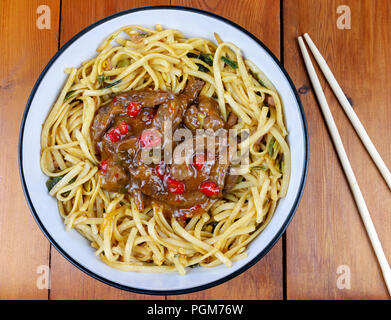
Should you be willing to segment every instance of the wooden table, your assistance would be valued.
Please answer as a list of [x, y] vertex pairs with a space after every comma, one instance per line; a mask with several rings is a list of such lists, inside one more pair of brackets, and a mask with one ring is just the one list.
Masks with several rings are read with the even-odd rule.
[[[48, 242], [35, 223], [26, 204], [19, 180], [17, 147], [20, 121], [29, 94], [40, 72], [57, 50], [75, 34], [93, 22], [118, 11], [144, 5], [165, 4], [193, 6], [219, 14], [241, 25], [262, 40], [283, 63], [300, 93], [308, 123], [310, 142], [310, 156], [308, 178], [301, 204], [285, 235], [263, 259], [245, 273], [230, 281], [211, 289], [187, 295], [159, 297], [163, 299], [317, 299], [389, 299], [376, 260], [321, 115], [301, 59], [296, 40], [297, 35], [308, 32], [328, 62], [386, 163], [391, 167], [391, 99], [389, 95], [391, 88], [391, 5], [390, 1], [354, 0], [337, 1], [289, 0], [219, 0], [213, 1], [191, 0], [82, 0], [1, 0], [0, 5], [1, 40], [0, 45], [1, 68], [0, 72], [0, 299], [149, 299], [154, 297], [126, 292], [105, 285], [84, 274], [63, 258]], [[387, 256], [391, 261], [391, 194], [326, 83], [321, 79], [330, 106]], [[36, 26], [37, 6], [47, 4], [51, 10], [50, 29], [39, 30]], [[338, 29], [336, 21], [341, 14], [336, 11], [341, 4], [348, 5], [351, 11], [351, 29]], [[49, 289], [37, 289], [37, 268], [42, 265], [50, 266], [51, 280]], [[338, 288], [338, 277], [347, 275], [350, 271], [350, 288]]]

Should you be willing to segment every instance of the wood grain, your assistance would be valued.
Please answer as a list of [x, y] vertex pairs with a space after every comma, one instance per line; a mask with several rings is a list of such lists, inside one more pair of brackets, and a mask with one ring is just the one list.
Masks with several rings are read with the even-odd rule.
[[[164, 296], [152, 296], [136, 294], [113, 288], [98, 281], [80, 271], [65, 259], [52, 247], [51, 266], [51, 274], [52, 284], [50, 294], [50, 299], [152, 299], [164, 299]], [[117, 1], [113, 0], [107, 1], [94, 0], [82, 1], [62, 0], [62, 7], [61, 34], [61, 46], [73, 36], [88, 25], [116, 12], [144, 5], [161, 4], [169, 4], [165, 1], [141, 1], [137, 0]]]
[[[254, 266], [239, 276], [223, 284], [213, 288], [191, 294], [176, 296], [169, 296], [168, 299], [283, 299], [283, 286], [282, 241], [280, 240], [266, 256]], [[229, 19], [245, 28], [256, 36], [268, 46], [278, 58], [280, 51], [280, 12], [279, 1], [253, 1], [249, 0], [239, 1], [234, 0], [218, 1], [195, 1], [173, 0], [171, 4], [191, 6], [209, 11], [223, 16]], [[230, 39], [222, 39], [228, 41]]]
[[0, 147], [1, 151], [0, 156], [0, 251], [1, 260], [0, 267], [0, 299], [48, 299], [48, 289], [38, 290], [36, 283], [39, 276], [36, 272], [39, 265], [49, 265], [49, 244], [37, 226], [28, 208], [21, 188], [18, 170], [18, 142], [19, 128], [24, 108], [31, 90], [38, 76], [52, 55], [56, 52], [57, 44], [59, 13], [59, 0], [44, 1], [51, 8], [51, 30], [40, 30], [36, 27], [37, 9], [41, 1], [0, 1], [0, 21], [1, 39], [0, 54], [2, 62], [0, 70]]
[[[336, 26], [338, 1], [312, 1], [308, 0], [294, 1], [284, 1], [283, 15], [284, 23], [284, 59], [286, 67], [300, 91], [308, 122], [310, 141], [310, 160], [307, 184], [299, 210], [287, 231], [287, 299], [371, 299], [376, 298], [387, 299], [388, 295], [374, 254], [324, 123], [313, 93], [306, 74], [297, 45], [297, 36], [308, 32], [328, 63], [345, 92], [352, 102], [355, 110], [386, 163], [391, 167], [391, 148], [388, 142], [390, 137], [391, 105], [389, 94], [391, 87], [390, 47], [391, 9], [390, 3], [386, 1], [343, 1], [351, 10], [352, 25], [350, 30], [339, 30]], [[387, 256], [391, 260], [390, 192], [330, 89], [322, 78], [322, 85], [354, 171]], [[351, 289], [337, 289], [337, 268], [341, 265], [349, 266], [351, 274]]]

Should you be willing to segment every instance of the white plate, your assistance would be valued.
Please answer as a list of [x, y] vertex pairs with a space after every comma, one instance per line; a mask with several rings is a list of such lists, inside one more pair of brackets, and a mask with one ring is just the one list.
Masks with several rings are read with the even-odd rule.
[[[304, 186], [306, 176], [308, 159], [308, 141], [306, 123], [303, 110], [295, 88], [287, 73], [272, 53], [254, 36], [239, 26], [222, 17], [196, 9], [173, 6], [153, 6], [133, 9], [115, 14], [97, 22], [82, 31], [65, 44], [46, 66], [36, 83], [29, 98], [21, 125], [19, 148], [20, 175], [26, 198], [35, 219], [46, 236], [58, 251], [73, 264], [88, 274], [106, 283], [122, 289], [149, 294], [177, 294], [191, 292], [211, 287], [234, 277], [252, 266], [267, 253], [281, 236], [292, 218], [299, 202]], [[248, 258], [234, 263], [232, 267], [198, 268], [191, 269], [184, 277], [176, 273], [168, 274], [129, 273], [114, 269], [101, 262], [87, 240], [74, 230], [66, 232], [57, 208], [56, 200], [48, 194], [45, 184], [47, 177], [40, 171], [40, 132], [44, 121], [66, 80], [65, 67], [79, 67], [82, 61], [92, 58], [97, 54], [95, 50], [107, 36], [116, 30], [128, 24], [144, 25], [151, 28], [159, 22], [163, 27], [179, 29], [187, 37], [202, 37], [214, 40], [213, 32], [217, 32], [225, 41], [233, 42], [242, 49], [243, 54], [254, 62], [267, 76], [278, 90], [283, 102], [289, 142], [292, 154], [292, 174], [287, 196], [279, 202], [277, 209], [269, 225], [251, 244], [248, 249]]]

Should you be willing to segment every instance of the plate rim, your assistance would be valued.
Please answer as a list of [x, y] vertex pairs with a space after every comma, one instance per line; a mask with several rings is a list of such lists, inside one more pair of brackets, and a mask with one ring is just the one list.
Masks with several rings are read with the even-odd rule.
[[[308, 171], [309, 153], [309, 142], [307, 122], [302, 104], [296, 88], [287, 72], [282, 64], [264, 43], [251, 33], [244, 28], [232, 21], [217, 14], [197, 8], [175, 5], [153, 5], [132, 8], [118, 12], [103, 18], [93, 23], [80, 31], [69, 40], [57, 51], [44, 68], [34, 85], [27, 101], [20, 127], [18, 150], [19, 173], [23, 191], [31, 213], [34, 219], [43, 233], [56, 250], [66, 259], [76, 267], [93, 278], [113, 287], [123, 290], [138, 293], [152, 295], [172, 295], [185, 294], [203, 290], [216, 286], [234, 278], [254, 265], [266, 255], [281, 237], [295, 214], [303, 194]], [[124, 15], [140, 11], [155, 10], [162, 10], [160, 9], [168, 10], [187, 11], [208, 16], [214, 18], [232, 26], [247, 35], [263, 48], [276, 63], [288, 81], [297, 101], [303, 126], [304, 142], [304, 166], [301, 177], [299, 191], [287, 218], [273, 238], [262, 251], [240, 268], [220, 279], [209, 282], [205, 284], [184, 289], [166, 290], [155, 290], [135, 288], [115, 282], [97, 274], [82, 265], [68, 254], [51, 236], [44, 226], [37, 213], [31, 200], [24, 176], [23, 167], [23, 141], [25, 124], [30, 107], [39, 86], [44, 77], [50, 68], [57, 59], [69, 46], [83, 35], [101, 24], [108, 21]]]

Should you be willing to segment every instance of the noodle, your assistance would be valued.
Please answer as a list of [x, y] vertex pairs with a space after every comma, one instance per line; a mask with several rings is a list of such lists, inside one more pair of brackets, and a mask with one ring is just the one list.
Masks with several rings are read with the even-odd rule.
[[[155, 26], [157, 30], [131, 25], [122, 28], [109, 36], [98, 49], [98, 55], [78, 68], [65, 69], [69, 76], [58, 98], [48, 115], [42, 129], [41, 140], [41, 169], [51, 180], [50, 195], [57, 197], [59, 210], [67, 230], [74, 228], [89, 240], [102, 260], [111, 267], [126, 271], [159, 273], [176, 271], [180, 274], [186, 274], [186, 267], [195, 266], [211, 267], [223, 264], [230, 268], [232, 262], [246, 257], [245, 248], [266, 226], [272, 217], [278, 200], [286, 195], [290, 177], [290, 151], [286, 139], [287, 132], [283, 120], [283, 106], [275, 87], [251, 61], [243, 59], [239, 48], [233, 44], [224, 42], [216, 35], [218, 46], [206, 39], [198, 38], [187, 39], [178, 31]], [[249, 163], [235, 167], [240, 177], [236, 184], [224, 198], [214, 203], [207, 213], [193, 217], [183, 226], [174, 219], [167, 220], [159, 207], [148, 207], [140, 213], [131, 196], [102, 190], [99, 167], [91, 137], [90, 128], [96, 111], [102, 106], [110, 103], [115, 94], [132, 90], [139, 90], [145, 87], [179, 93], [184, 89], [190, 75], [206, 81], [201, 94], [217, 99], [222, 117], [226, 120], [232, 112], [239, 118], [233, 129], [248, 133], [248, 138], [237, 145], [241, 155], [249, 154]], [[195, 51], [213, 56], [213, 66], [187, 54]], [[272, 98], [272, 104], [266, 97]]]

